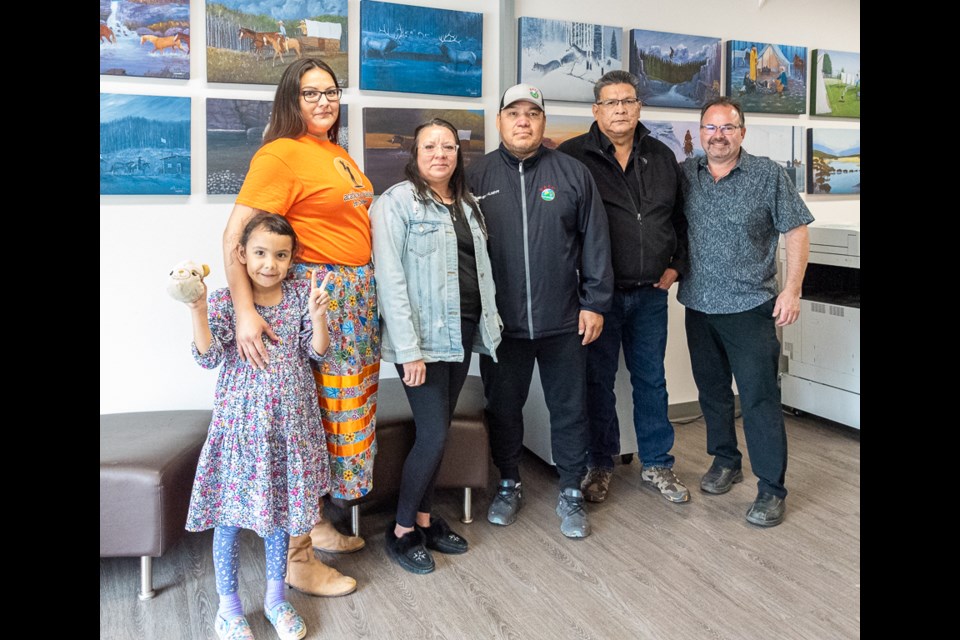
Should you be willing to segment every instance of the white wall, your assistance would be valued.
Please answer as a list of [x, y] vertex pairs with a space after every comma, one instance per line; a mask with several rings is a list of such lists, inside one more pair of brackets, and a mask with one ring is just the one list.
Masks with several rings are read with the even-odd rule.
[[[100, 92], [192, 96], [192, 196], [174, 197], [100, 196], [100, 412], [110, 412], [209, 407], [216, 374], [196, 367], [189, 354], [190, 328], [187, 310], [167, 297], [164, 288], [168, 271], [178, 261], [188, 257], [211, 263], [210, 288], [225, 286], [219, 238], [233, 202], [230, 197], [205, 195], [206, 150], [204, 97], [271, 99], [273, 87], [205, 84], [205, 58], [204, 1], [191, 0], [192, 40], [198, 53], [191, 58], [191, 80], [171, 81], [100, 76]], [[860, 51], [860, 0], [770, 0], [759, 10], [756, 0], [688, 0], [670, 2], [663, 0], [516, 0], [515, 15], [591, 21], [619, 26], [712, 35], [726, 39], [749, 38], [850, 51]], [[486, 108], [488, 148], [494, 148], [497, 138], [493, 122], [500, 91], [500, 2], [493, 0], [466, 2], [451, 0], [409, 0], [410, 4], [484, 12], [484, 83], [482, 99], [419, 96], [359, 91], [359, 61], [355, 54], [350, 59], [350, 85], [343, 98], [350, 111], [350, 144], [355, 158], [362, 163], [362, 106]], [[683, 333], [682, 308], [672, 301], [667, 363], [668, 385], [672, 403], [696, 400]], [[818, 222], [859, 222], [859, 197], [805, 197]], [[818, 127], [858, 127], [860, 122], [749, 114], [749, 122], [803, 125], [815, 120]], [[643, 117], [696, 120], [696, 113], [651, 108], [644, 111]], [[548, 114], [590, 115], [588, 105], [548, 105]], [[359, 43], [359, 0], [349, 0], [351, 43]], [[385, 375], [395, 375], [391, 367], [384, 367]]]

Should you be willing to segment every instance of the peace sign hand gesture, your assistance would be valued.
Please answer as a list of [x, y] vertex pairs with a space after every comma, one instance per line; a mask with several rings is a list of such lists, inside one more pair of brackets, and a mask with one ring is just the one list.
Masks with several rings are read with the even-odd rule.
[[310, 316], [315, 328], [326, 325], [326, 315], [330, 299], [327, 288], [332, 281], [333, 276], [333, 272], [327, 272], [322, 281], [318, 281], [319, 275], [317, 272], [313, 272], [310, 277], [311, 287], [309, 299], [309, 310]]

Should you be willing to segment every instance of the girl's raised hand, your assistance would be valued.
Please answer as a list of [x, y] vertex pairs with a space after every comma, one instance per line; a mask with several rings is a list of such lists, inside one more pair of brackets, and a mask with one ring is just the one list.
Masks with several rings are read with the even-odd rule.
[[322, 281], [318, 281], [319, 275], [315, 270], [310, 276], [311, 286], [309, 302], [309, 311], [312, 319], [316, 322], [325, 318], [330, 298], [326, 290], [328, 286], [332, 281], [333, 276], [333, 272], [328, 271]]

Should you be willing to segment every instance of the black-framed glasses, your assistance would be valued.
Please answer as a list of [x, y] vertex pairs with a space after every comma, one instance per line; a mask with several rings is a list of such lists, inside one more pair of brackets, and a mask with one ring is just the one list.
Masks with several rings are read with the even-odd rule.
[[596, 104], [604, 108], [611, 109], [621, 104], [627, 108], [632, 108], [640, 104], [640, 100], [636, 98], [627, 98], [623, 99], [610, 99], [597, 101]]
[[302, 97], [305, 102], [312, 103], [319, 102], [321, 96], [325, 96], [328, 102], [339, 102], [342, 96], [342, 89], [338, 88], [331, 88], [324, 90], [319, 90], [309, 89], [300, 91]]
[[720, 133], [725, 136], [733, 133], [742, 128], [742, 125], [727, 124], [719, 125], [707, 124], [709, 125], [701, 125], [700, 129], [707, 132], [708, 134], [712, 135], [716, 133]]

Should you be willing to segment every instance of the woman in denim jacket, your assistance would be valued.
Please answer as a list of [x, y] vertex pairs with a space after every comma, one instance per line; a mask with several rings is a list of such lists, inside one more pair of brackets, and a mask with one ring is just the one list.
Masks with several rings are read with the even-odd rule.
[[410, 159], [404, 170], [407, 180], [388, 189], [374, 204], [371, 210], [378, 302], [382, 318], [381, 352], [383, 360], [396, 363], [416, 424], [416, 441], [404, 464], [396, 520], [386, 533], [387, 550], [405, 570], [420, 574], [432, 572], [435, 566], [430, 550], [455, 554], [467, 551], [467, 541], [450, 530], [444, 519], [430, 515], [435, 478], [441, 461], [452, 415], [470, 365], [472, 351], [494, 356], [501, 337], [483, 217], [466, 184], [457, 132], [452, 123], [436, 118], [416, 128]]

